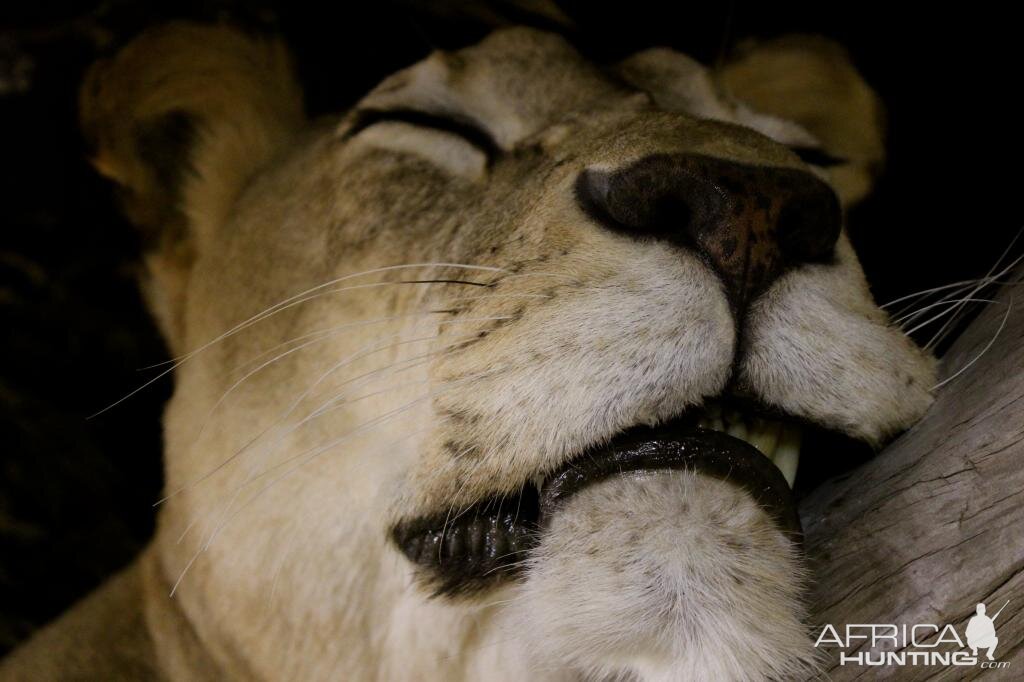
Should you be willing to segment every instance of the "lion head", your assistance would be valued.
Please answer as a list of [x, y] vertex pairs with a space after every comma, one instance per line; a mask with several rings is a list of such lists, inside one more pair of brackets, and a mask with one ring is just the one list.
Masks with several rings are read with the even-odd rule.
[[[841, 451], [801, 446], [802, 433], [824, 430], [876, 446], [919, 419], [931, 401], [934, 360], [903, 335], [876, 306], [843, 226], [844, 209], [867, 193], [882, 157], [879, 103], [838, 47], [812, 38], [757, 44], [714, 71], [668, 48], [647, 50], [616, 64], [595, 64], [557, 35], [528, 29], [505, 29], [464, 50], [438, 53], [388, 78], [340, 118], [308, 123], [285, 51], [278, 43], [219, 27], [176, 24], [149, 32], [91, 72], [82, 94], [83, 128], [96, 149], [96, 166], [121, 185], [128, 214], [152, 236], [143, 288], [176, 357], [175, 392], [165, 414], [167, 487], [152, 555], [175, 599], [147, 606], [163, 647], [174, 651], [180, 634], [159, 625], [169, 607], [181, 613], [223, 676], [310, 679], [790, 679], [812, 668], [812, 650], [802, 622], [799, 528], [791, 491], [799, 460], [833, 460]], [[189, 676], [182, 657], [168, 656], [177, 675]]]

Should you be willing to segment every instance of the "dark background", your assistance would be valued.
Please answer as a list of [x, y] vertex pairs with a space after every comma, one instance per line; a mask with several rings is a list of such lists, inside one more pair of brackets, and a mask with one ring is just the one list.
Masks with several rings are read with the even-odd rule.
[[[81, 4], [44, 1], [6, 4], [0, 10], [0, 468], [0, 655], [132, 557], [153, 530], [153, 505], [160, 487], [160, 410], [171, 386], [161, 382], [94, 420], [85, 419], [147, 378], [138, 368], [165, 360], [165, 351], [135, 292], [134, 276], [138, 245], [133, 231], [117, 216], [110, 187], [90, 171], [76, 127], [76, 89], [85, 67], [96, 57], [110, 53], [143, 27], [174, 17], [235, 20], [253, 28], [281, 31], [295, 50], [311, 113], [340, 111], [389, 73], [424, 56], [430, 49], [467, 44], [501, 21], [551, 26], [551, 20], [522, 11], [516, 3], [406, 2], [337, 3], [334, 8], [270, 2], [143, 3], [125, 0]], [[645, 46], [665, 43], [710, 63], [723, 58], [741, 39], [797, 32], [825, 34], [844, 44], [869, 82], [877, 88], [889, 111], [889, 162], [875, 195], [850, 215], [849, 228], [879, 302], [923, 288], [984, 274], [1023, 225], [1020, 208], [1019, 45], [1009, 33], [1018, 20], [986, 4], [829, 3], [598, 3], [569, 0], [558, 3], [574, 24], [563, 30], [597, 59], [613, 59]]]

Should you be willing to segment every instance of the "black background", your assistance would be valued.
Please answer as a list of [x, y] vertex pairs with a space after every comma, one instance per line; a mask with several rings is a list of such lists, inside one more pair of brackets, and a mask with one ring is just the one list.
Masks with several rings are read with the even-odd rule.
[[[295, 50], [311, 113], [340, 111], [384, 76], [439, 47], [457, 47], [482, 35], [498, 16], [513, 22], [545, 23], [505, 3], [433, 2], [338, 3], [332, 7], [278, 3], [144, 3], [125, 0], [101, 3], [7, 2], [0, 11], [0, 362], [0, 654], [131, 558], [151, 532], [160, 483], [160, 409], [171, 388], [162, 382], [95, 420], [85, 418], [141, 382], [139, 368], [165, 359], [165, 351], [141, 305], [133, 280], [138, 246], [132, 230], [117, 216], [110, 188], [90, 171], [76, 128], [76, 87], [88, 62], [115, 49], [143, 27], [174, 17], [233, 20], [282, 32]], [[570, 36], [597, 59], [613, 59], [645, 46], [667, 43], [708, 63], [720, 59], [741, 39], [797, 32], [824, 34], [843, 43], [866, 78], [881, 94], [889, 113], [887, 169], [873, 197], [849, 216], [849, 228], [879, 302], [926, 287], [984, 274], [1023, 225], [1020, 207], [1019, 46], [1010, 32], [1019, 21], [993, 4], [820, 3], [596, 3], [579, 0], [559, 3], [575, 23]]]

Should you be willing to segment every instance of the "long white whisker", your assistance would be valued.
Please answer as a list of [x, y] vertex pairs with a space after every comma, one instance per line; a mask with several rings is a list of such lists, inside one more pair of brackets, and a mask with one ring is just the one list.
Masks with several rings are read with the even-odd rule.
[[236, 389], [257, 373], [291, 354], [313, 345], [327, 340], [346, 330], [405, 319], [428, 317], [437, 313], [433, 311], [420, 311], [420, 312], [401, 315], [376, 318], [347, 323], [334, 327], [330, 333], [308, 341], [275, 356], [259, 365], [245, 374], [227, 389], [210, 409], [203, 421], [198, 432], [193, 441], [193, 446], [201, 438], [209, 424], [213, 414]]
[[[956, 328], [955, 323], [959, 322], [967, 313], [966, 308], [959, 313], [954, 315], [954, 318], [950, 320], [951, 324], [944, 330], [940, 329], [928, 343], [925, 347], [930, 349], [936, 347], [946, 339], [948, 335], [955, 331]], [[1023, 281], [1022, 280], [1006, 283], [1013, 286], [1015, 286]]]
[[[440, 337], [440, 332], [435, 334], [376, 347], [368, 345], [332, 366], [300, 394], [278, 418], [231, 455], [200, 477], [181, 486], [157, 501], [154, 506], [159, 505], [186, 490], [200, 484], [215, 474], [239, 456], [270, 430], [286, 419], [313, 390], [335, 371], [357, 360], [382, 351], [413, 343], [433, 340]], [[359, 375], [340, 384], [345, 385], [352, 381], [388, 370], [401, 363], [430, 357], [445, 352], [446, 348], [425, 354]], [[506, 315], [440, 321], [438, 326], [510, 319]], [[307, 421], [307, 419], [294, 426], [280, 436], [275, 443], [279, 443], [290, 433]], [[473, 336], [455, 336], [454, 343]], [[201, 429], [193, 444], [197, 442], [202, 433]], [[399, 333], [384, 338], [400, 337]], [[211, 410], [210, 415], [220, 402], [220, 400]], [[336, 400], [339, 396], [331, 399]]]
[[962, 280], [931, 288], [922, 290], [893, 299], [884, 304], [877, 306], [880, 308], [885, 309], [897, 303], [935, 293], [956, 287], [961, 287], [968, 288], [972, 285], [985, 280], [984, 276], [974, 279]]
[[[403, 264], [372, 269], [336, 278], [294, 295], [274, 305], [238, 324], [214, 339], [196, 349], [174, 359], [183, 360], [193, 355], [239, 331], [247, 325], [264, 319], [272, 313], [279, 310], [303, 297], [339, 283], [359, 277], [391, 271], [404, 269], [428, 267], [454, 267], [467, 270], [494, 272], [511, 272], [503, 268], [495, 267], [443, 262], [427, 262], [423, 263]], [[391, 283], [369, 283], [375, 285], [386, 285]], [[356, 285], [357, 289], [366, 285]]]
[[[951, 313], [949, 318], [923, 347], [930, 350], [939, 344], [956, 329], [956, 325], [967, 311], [968, 302], [976, 299], [978, 293], [990, 286], [1007, 283], [1012, 284], [1016, 282], [1002, 282], [1000, 278], [1011, 272], [1024, 258], [1024, 253], [1004, 266], [1003, 262], [1024, 231], [1022, 227], [1016, 234], [988, 271], [984, 277], [956, 282], [915, 292], [892, 300], [880, 306], [884, 309], [897, 303], [914, 299], [911, 303], [902, 307], [892, 315], [893, 322], [903, 327], [919, 318], [932, 307], [957, 300], [952, 310], [944, 312], [942, 316]], [[946, 291], [937, 302], [927, 306], [922, 305], [931, 295]], [[914, 331], [919, 330], [923, 325], [919, 325]]]
[[[173, 597], [179, 586], [192, 566], [201, 554], [206, 551], [209, 545], [203, 545], [200, 549], [194, 553], [179, 575], [170, 592], [168, 597]], [[387, 444], [377, 451], [382, 452], [408, 439], [427, 431], [432, 427], [416, 430], [406, 435]]]
[[[988, 286], [988, 281], [1001, 275], [992, 275], [1000, 266], [1024, 231], [1024, 227], [1017, 233], [1003, 252], [984, 277], [986, 283], [978, 285], [977, 287], [968, 293], [968, 297], [972, 297], [976, 296], [978, 292]], [[933, 348], [940, 338], [944, 338], [947, 329], [951, 329], [953, 324], [958, 320], [958, 316], [955, 312], [931, 338], [924, 348], [929, 350]], [[1002, 272], [1006, 272], [1013, 267], [1024, 258], [1024, 253], [1007, 265]]]
[[[431, 280], [417, 281], [397, 280], [345, 286], [340, 288], [327, 290], [291, 303], [288, 307], [313, 300], [323, 296], [357, 290], [401, 285], [445, 283], [450, 284], [462, 284], [488, 287], [488, 284], [467, 281], [447, 280]], [[250, 362], [257, 360], [265, 354], [299, 340], [321, 333], [326, 330], [317, 330], [298, 337], [290, 339], [264, 351]], [[172, 364], [179, 361], [183, 361], [200, 349], [171, 359], [140, 368], [142, 371]]]
[[962, 304], [976, 302], [991, 303], [993, 299], [975, 298], [959, 299], [947, 301], [941, 301], [924, 307], [918, 312], [924, 312], [939, 306], [948, 306], [945, 309], [923, 322], [904, 332], [909, 335], [921, 329], [953, 312]]
[[[456, 297], [444, 300], [443, 304], [480, 300], [498, 300], [528, 298], [550, 299], [554, 297], [546, 294], [525, 294], [492, 294], [477, 296]], [[283, 347], [305, 339], [332, 331], [335, 327], [328, 327], [301, 335], [280, 343], [264, 351], [245, 364], [255, 364], [261, 357]], [[389, 282], [360, 285], [332, 290], [317, 295], [324, 295], [352, 289], [399, 284], [420, 284], [437, 283], [441, 281], [429, 282], [403, 282]], [[303, 303], [312, 299], [303, 299]], [[166, 363], [150, 366], [155, 367]], [[491, 286], [481, 284], [479, 286]]]
[[[256, 364], [262, 357], [288, 345], [314, 337], [320, 337], [326, 335], [335, 335], [332, 333], [341, 328], [346, 328], [350, 325], [355, 324], [350, 322], [339, 325], [335, 325], [315, 330], [287, 340], [263, 351], [252, 359], [243, 364], [242, 368], [252, 364]], [[387, 316], [358, 322], [392, 321], [403, 316]], [[432, 313], [437, 313], [438, 311], [432, 310], [406, 314], [409, 316], [415, 317]]]
[[[939, 288], [922, 296], [916, 301], [902, 307], [891, 314], [893, 321], [898, 324], [913, 319], [920, 314], [921, 306], [930, 298], [932, 293], [939, 293]], [[937, 302], [940, 304], [958, 298], [965, 292], [983, 280], [983, 278], [977, 278], [979, 279], [967, 280], [957, 283], [956, 287], [942, 295]]]
[[121, 398], [88, 417], [90, 419], [104, 413], [128, 399], [175, 369], [196, 355], [234, 334], [273, 315], [301, 302], [298, 299], [336, 284], [362, 276], [403, 269], [429, 267], [453, 267], [469, 270], [493, 272], [511, 272], [506, 269], [497, 267], [438, 262], [395, 265], [373, 269], [340, 277], [306, 290], [274, 305], [238, 324], [197, 348], [171, 360], [171, 366]]
[[184, 530], [179, 536], [176, 541], [176, 544], [180, 544], [196, 524], [200, 517], [196, 516], [189, 523]]
[[442, 388], [416, 399], [367, 422], [359, 426], [340, 437], [322, 446], [302, 452], [268, 468], [258, 474], [249, 477], [236, 491], [225, 513], [226, 516], [241, 491], [263, 476], [281, 467], [305, 456], [307, 457], [262, 488], [257, 493], [217, 526], [203, 547], [204, 551], [209, 547], [224, 526], [242, 510], [252, 503], [268, 488], [324, 453], [352, 437], [401, 415], [413, 407], [454, 388], [461, 383], [484, 376], [495, 370], [491, 370], [449, 382]]
[[[286, 562], [286, 559], [293, 549], [298, 535], [296, 532], [289, 535], [289, 544], [287, 548], [281, 552], [281, 557], [275, 570], [271, 580], [271, 587], [268, 597], [268, 605], [273, 601], [280, 575]], [[391, 450], [397, 445], [402, 442], [429, 430], [429, 428], [425, 428], [416, 430], [377, 449], [367, 458], [371, 460], [374, 455]]]
[[916, 307], [929, 295], [938, 291], [956, 287], [953, 291], [948, 292], [936, 303], [941, 303], [951, 301], [973, 287], [979, 285], [978, 291], [990, 286], [1001, 284], [1016, 284], [1016, 281], [1002, 281], [998, 279], [1009, 273], [1024, 257], [1023, 255], [1010, 263], [999, 272], [992, 275], [970, 280], [966, 280], [941, 287], [937, 287], [923, 292], [922, 300], [902, 308], [894, 314], [894, 320], [905, 321], [913, 320], [923, 310]]
[[189, 560], [172, 587], [169, 593], [169, 598], [173, 598], [183, 579], [199, 556], [197, 551]]
[[447, 299], [443, 302], [446, 304], [450, 303], [480, 300], [493, 300], [516, 299], [528, 298], [535, 299], [550, 299], [554, 296], [546, 294], [525, 294], [490, 294], [474, 296], [456, 297]]
[[1012, 310], [1013, 300], [1011, 295], [1007, 304], [1007, 310], [999, 327], [993, 336], [979, 354], [958, 371], [932, 387], [932, 391], [936, 390], [957, 377], [968, 369], [984, 355], [991, 347], [999, 336], [1006, 324]]
[[[441, 560], [444, 541], [449, 521], [456, 505], [456, 501], [461, 497], [462, 492], [468, 483], [469, 477], [465, 478], [455, 494], [447, 512], [445, 521], [442, 527], [442, 531], [438, 545], [438, 560]], [[471, 451], [472, 445], [455, 454], [454, 460], [458, 460], [464, 455]], [[467, 507], [456, 516], [456, 520], [470, 508]]]
[[562, 273], [540, 271], [536, 272], [516, 273], [501, 276], [495, 283], [508, 280], [541, 276], [551, 277], [563, 280], [577, 284], [583, 284], [578, 278]]
[[[457, 267], [465, 269], [504, 272], [512, 272], [507, 269], [487, 266], [478, 266], [450, 263], [421, 263], [380, 268], [342, 277], [312, 288], [272, 306], [240, 323], [208, 342], [189, 352], [171, 359], [141, 368], [143, 370], [169, 365], [169, 367], [112, 403], [87, 417], [92, 419], [110, 410], [146, 388], [176, 369], [196, 355], [225, 339], [284, 310], [320, 297], [320, 296], [375, 286], [389, 286], [397, 284], [422, 284], [441, 283], [491, 286], [495, 283], [463, 282], [452, 280], [434, 280], [398, 281], [348, 286], [321, 293], [310, 294], [324, 288], [351, 278], [402, 268], [425, 267]], [[578, 279], [561, 273], [541, 272], [533, 272], [507, 275], [499, 280], [532, 277], [547, 277], [560, 278], [573, 283], [582, 284]]]
[[[324, 373], [297, 398], [284, 413], [283, 413], [272, 423], [238, 449], [227, 458], [199, 477], [179, 487], [156, 502], [153, 506], [157, 506], [179, 494], [200, 484], [218, 472], [244, 452], [271, 429], [286, 419], [308, 394], [333, 371], [353, 361], [377, 352], [390, 349], [400, 344], [390, 344], [372, 349], [368, 345], [333, 366]], [[436, 334], [432, 336], [401, 343], [409, 343], [436, 338]], [[193, 442], [193, 447], [198, 440], [198, 435]], [[396, 334], [386, 338], [395, 338]]]
[[[432, 382], [431, 378], [421, 379], [393, 384], [369, 393], [346, 399], [344, 394], [335, 396], [325, 404], [296, 423], [295, 428], [299, 427], [334, 411], [364, 400], [398, 390]], [[288, 432], [293, 431], [290, 426]]]

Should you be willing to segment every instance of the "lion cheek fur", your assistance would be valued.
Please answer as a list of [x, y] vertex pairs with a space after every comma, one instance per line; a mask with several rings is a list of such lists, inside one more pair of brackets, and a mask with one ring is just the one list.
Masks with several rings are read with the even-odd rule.
[[[638, 423], [657, 423], [722, 391], [736, 369], [749, 391], [771, 405], [876, 442], [913, 422], [927, 407], [934, 366], [875, 308], [849, 243], [841, 238], [835, 264], [805, 266], [781, 278], [746, 317], [742, 347], [719, 280], [688, 250], [616, 236], [590, 223], [572, 198], [572, 178], [585, 165], [621, 166], [649, 153], [694, 149], [740, 161], [792, 166], [791, 154], [751, 132], [688, 118], [685, 112], [729, 111], [709, 85], [674, 113], [645, 110], [647, 98], [624, 92], [558, 38], [521, 30], [501, 33], [455, 59], [433, 58], [414, 74], [420, 94], [384, 86], [368, 103], [399, 105], [445, 97], [488, 122], [496, 142], [510, 149], [523, 136], [579, 112], [582, 125], [543, 146], [519, 149], [484, 182], [451, 181], [423, 160], [434, 144], [414, 155], [361, 149], [326, 131], [298, 139], [302, 110], [281, 49], [258, 42], [179, 27], [149, 36], [155, 56], [132, 67], [152, 75], [144, 92], [115, 87], [129, 102], [95, 121], [105, 131], [128, 130], [145, 113], [126, 104], [159, 101], [168, 112], [192, 104], [174, 96], [211, 62], [234, 74], [239, 102], [211, 98], [205, 79], [196, 80], [196, 114], [206, 122], [181, 197], [194, 255], [186, 270], [151, 265], [160, 318], [176, 349], [198, 348], [240, 320], [311, 286], [364, 269], [436, 260], [524, 267], [490, 290], [489, 302], [465, 306], [469, 317], [516, 317], [499, 329], [453, 329], [488, 332], [482, 341], [407, 375], [409, 387], [336, 413], [321, 426], [274, 444], [280, 463], [411, 400], [418, 386], [436, 390], [452, 379], [481, 375], [466, 389], [439, 394], [429, 413], [404, 418], [400, 435], [425, 433], [396, 448], [367, 436], [310, 463], [268, 490], [191, 565], [192, 552], [221, 524], [226, 504], [249, 478], [273, 463], [245, 458], [163, 506], [155, 545], [169, 582], [193, 567], [175, 600], [226, 679], [578, 679], [579, 672], [655, 680], [799, 678], [813, 649], [800, 623], [802, 570], [795, 549], [746, 493], [726, 482], [679, 472], [621, 476], [582, 490], [552, 519], [520, 584], [464, 602], [429, 600], [412, 579], [412, 568], [385, 538], [394, 518], [469, 502], [551, 470], [577, 451]], [[390, 299], [375, 290], [317, 299], [232, 338], [180, 368], [165, 421], [168, 489], [198, 480], [275, 420], [323, 368], [389, 335], [426, 333], [413, 325], [363, 329], [275, 365], [221, 407], [200, 442], [198, 432], [247, 360], [283, 341], [366, 317], [420, 312], [429, 300], [404, 287]], [[182, 81], [159, 77], [181, 61]], [[127, 183], [146, 197], [146, 175]], [[509, 301], [532, 300], [519, 316]], [[695, 69], [683, 59], [673, 71]], [[709, 80], [699, 71], [685, 82]]]
[[868, 286], [848, 238], [843, 234], [837, 245], [835, 263], [825, 266], [806, 266], [786, 274], [752, 307], [738, 384], [768, 404], [877, 445], [911, 425], [930, 406], [936, 377], [936, 359], [913, 343], [872, 300]]
[[[459, 415], [442, 423], [413, 470], [407, 498], [397, 504], [399, 511], [470, 502], [493, 492], [496, 481], [512, 490], [538, 471], [552, 469], [570, 456], [637, 423], [657, 424], [721, 391], [726, 384], [735, 347], [735, 326], [718, 280], [693, 256], [657, 244], [642, 244], [604, 236], [555, 266], [579, 279], [582, 286], [564, 290], [545, 303], [532, 305], [522, 320], [494, 332], [467, 351], [445, 358], [435, 371], [440, 376], [480, 376], [463, 390], [444, 393], [435, 402], [439, 415]], [[595, 262], [605, 262], [607, 269], [594, 267]]]

